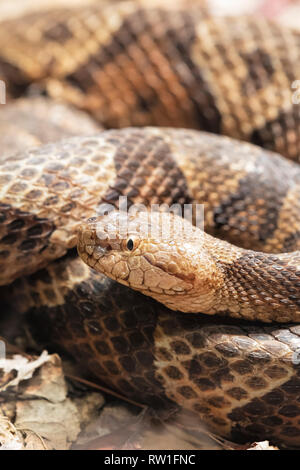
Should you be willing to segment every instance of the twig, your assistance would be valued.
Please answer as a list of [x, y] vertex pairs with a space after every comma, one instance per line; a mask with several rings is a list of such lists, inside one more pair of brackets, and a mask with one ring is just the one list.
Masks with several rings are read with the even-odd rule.
[[89, 386], [97, 389], [103, 392], [113, 396], [117, 398], [127, 402], [135, 406], [146, 410], [147, 406], [142, 404], [123, 396], [120, 394], [105, 387], [82, 378], [75, 376], [67, 374], [65, 376], [70, 379], [73, 380], [77, 381]]

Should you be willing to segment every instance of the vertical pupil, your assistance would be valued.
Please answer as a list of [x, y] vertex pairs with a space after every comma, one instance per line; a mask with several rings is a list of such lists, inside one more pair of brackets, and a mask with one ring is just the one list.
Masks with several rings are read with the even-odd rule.
[[133, 248], [133, 243], [132, 239], [129, 239], [127, 242], [127, 247], [129, 251], [130, 249], [130, 252]]

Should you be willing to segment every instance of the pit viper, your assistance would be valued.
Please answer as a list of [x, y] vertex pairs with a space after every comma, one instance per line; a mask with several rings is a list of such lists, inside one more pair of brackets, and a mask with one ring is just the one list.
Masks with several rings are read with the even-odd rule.
[[[88, 137], [74, 137], [0, 158], [0, 232], [1, 286], [9, 283], [19, 310], [27, 313], [39, 335], [63, 347], [100, 380], [125, 395], [161, 410], [188, 410], [220, 435], [239, 440], [263, 439], [289, 446], [300, 447], [300, 381], [298, 361], [300, 328], [296, 322], [299, 314], [300, 177], [299, 162], [299, 111], [295, 87], [300, 76], [300, 37], [298, 32], [283, 28], [262, 18], [238, 17], [231, 18], [213, 17], [200, 7], [148, 7], [130, 1], [105, 7], [100, 5], [32, 14], [2, 23], [0, 29], [0, 78], [6, 82], [8, 99], [23, 96], [33, 86], [53, 98], [62, 99], [89, 113], [106, 128], [125, 128], [95, 133]], [[74, 254], [78, 229], [83, 220], [94, 216], [101, 204], [118, 206], [120, 196], [126, 196], [129, 204], [204, 204], [204, 227], [209, 235], [231, 243], [226, 268], [219, 262], [218, 268], [231, 286], [236, 307], [250, 303], [251, 309], [231, 308], [239, 320], [201, 314], [176, 312], [121, 285], [90, 269]], [[239, 266], [236, 262], [240, 250], [247, 254]], [[265, 324], [257, 320], [289, 322]]]

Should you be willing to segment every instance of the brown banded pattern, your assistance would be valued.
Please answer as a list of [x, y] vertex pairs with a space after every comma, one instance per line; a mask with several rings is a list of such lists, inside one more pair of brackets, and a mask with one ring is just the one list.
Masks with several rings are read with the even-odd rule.
[[227, 18], [210, 16], [200, 5], [184, 7], [181, 2], [171, 8], [167, 6], [138, 5], [128, 1], [106, 5], [97, 5], [29, 14], [21, 19], [2, 21], [0, 32], [0, 78], [7, 82], [10, 95], [19, 95], [33, 82], [52, 96], [64, 99], [89, 112], [106, 127], [116, 127], [153, 125], [196, 128], [254, 142], [278, 152], [291, 159], [299, 160], [299, 110], [292, 100], [294, 92], [291, 84], [300, 77], [300, 34], [262, 18], [240, 17]]
[[[281, 206], [294, 189], [299, 187], [300, 172], [298, 166], [274, 154], [269, 153], [251, 145], [195, 131], [150, 128], [140, 129], [128, 129], [107, 131], [90, 137], [76, 137], [23, 152], [16, 155], [4, 157], [0, 163], [1, 219], [0, 234], [0, 251], [5, 268], [1, 273], [1, 285], [10, 282], [21, 274], [29, 273], [41, 268], [51, 260], [63, 255], [76, 244], [76, 231], [81, 221], [94, 216], [101, 203], [118, 204], [119, 196], [128, 196], [128, 207], [133, 203], [143, 203], [147, 206], [164, 202], [168, 204], [196, 202], [205, 205], [205, 229], [209, 232], [238, 239], [242, 246], [251, 246], [262, 250], [268, 246], [268, 239], [272, 240], [272, 251], [280, 251], [287, 243], [291, 251], [299, 249], [299, 239], [291, 237], [291, 224], [281, 224], [280, 237], [274, 239]], [[251, 181], [259, 180], [264, 190], [264, 200], [259, 190], [252, 190]], [[246, 185], [250, 181], [248, 194], [240, 191], [240, 180]], [[295, 210], [294, 227], [299, 224], [299, 212]], [[295, 205], [299, 204], [299, 191], [295, 190]], [[233, 200], [227, 212], [228, 198]], [[246, 210], [252, 218], [245, 218]], [[225, 214], [218, 215], [221, 209]]]

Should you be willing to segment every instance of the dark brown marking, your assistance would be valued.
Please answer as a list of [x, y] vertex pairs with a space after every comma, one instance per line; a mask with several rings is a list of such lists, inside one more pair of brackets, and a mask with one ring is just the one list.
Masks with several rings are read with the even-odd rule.
[[[296, 145], [290, 144], [287, 137], [288, 135], [288, 131], [298, 128], [299, 125], [300, 115], [299, 105], [291, 105], [290, 109], [279, 112], [278, 117], [271, 121], [267, 121], [264, 126], [253, 130], [250, 140], [252, 143], [277, 152], [292, 160], [300, 162], [300, 156], [299, 137]], [[280, 131], [284, 128], [284, 132]]]
[[44, 35], [45, 39], [52, 41], [63, 43], [69, 39], [73, 39], [73, 33], [70, 31], [65, 23], [56, 23], [55, 25], [44, 31]]
[[[88, 60], [65, 78], [66, 82], [86, 94], [98, 88], [99, 84], [95, 78], [95, 71], [100, 70], [105, 71], [110, 65], [119, 63], [119, 58], [123, 56], [131, 45], [137, 47], [143, 54], [149, 68], [153, 70], [161, 81], [163, 88], [162, 93], [172, 94], [172, 90], [163, 76], [160, 69], [145, 52], [142, 39], [145, 34], [153, 38], [154, 46], [168, 63], [173, 74], [181, 86], [185, 89], [192, 106], [189, 119], [194, 122], [194, 127], [212, 132], [220, 133], [221, 118], [208, 84], [203, 77], [198, 65], [193, 61], [191, 51], [196, 39], [196, 24], [195, 15], [185, 11], [178, 13], [174, 11], [171, 17], [162, 9], [138, 9], [134, 12], [128, 15], [119, 29], [113, 34], [110, 42], [101, 46], [96, 54], [90, 56]], [[137, 95], [136, 116], [132, 113], [130, 117], [132, 125], [139, 124], [142, 118], [144, 125], [159, 124], [153, 114], [153, 110], [158, 109], [163, 114], [167, 124], [172, 125], [173, 121], [164, 106], [160, 95], [155, 88], [146, 84], [141, 90], [135, 89]], [[158, 34], [153, 28], [153, 14], [158, 22], [165, 25]], [[111, 121], [111, 116], [107, 123], [111, 127], [119, 127], [116, 121]], [[177, 106], [177, 112], [181, 107], [181, 103], [173, 97]], [[134, 67], [136, 63], [129, 58], [128, 63]], [[182, 67], [178, 67], [178, 58], [179, 56]], [[181, 112], [183, 121], [185, 112], [182, 108]], [[137, 73], [144, 72], [137, 66]], [[203, 15], [199, 15], [199, 22]]]
[[255, 50], [249, 53], [240, 52], [242, 58], [245, 62], [247, 67], [248, 73], [248, 78], [241, 81], [241, 92], [243, 95], [250, 96], [255, 93], [259, 90], [267, 86], [270, 82], [274, 73], [274, 69], [270, 55], [265, 51], [257, 47]]

